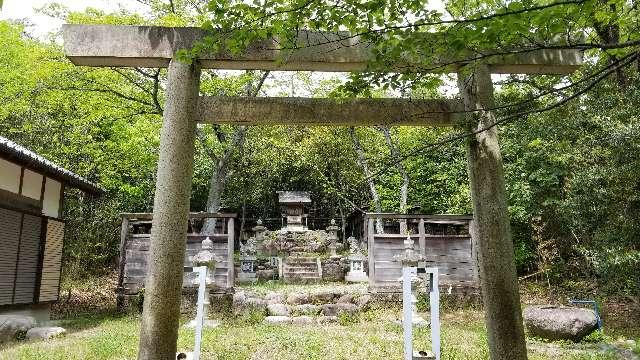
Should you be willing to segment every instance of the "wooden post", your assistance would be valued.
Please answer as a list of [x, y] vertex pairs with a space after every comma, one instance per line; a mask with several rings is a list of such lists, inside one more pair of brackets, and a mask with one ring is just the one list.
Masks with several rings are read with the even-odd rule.
[[[511, 238], [505, 191], [505, 184], [502, 160], [498, 140], [498, 129], [494, 126], [471, 137], [468, 143], [468, 167], [473, 205], [479, 272], [481, 283], [489, 347], [490, 358], [494, 360], [521, 360], [527, 358], [513, 247]], [[487, 65], [478, 65], [472, 69], [463, 69], [458, 74], [458, 85], [468, 113], [469, 130], [483, 129], [491, 125], [497, 120], [492, 110], [494, 106], [492, 82]]]
[[419, 221], [418, 227], [419, 237], [419, 247], [420, 253], [424, 256], [426, 256], [426, 244], [425, 225], [424, 218], [420, 218]]
[[474, 281], [476, 284], [480, 284], [480, 280], [478, 264], [479, 262], [477, 248], [478, 248], [477, 243], [477, 231], [475, 225], [475, 223], [472, 219], [469, 223], [469, 231], [471, 246], [471, 255], [473, 262], [473, 271]]
[[177, 345], [185, 247], [188, 222], [193, 166], [195, 132], [196, 126], [195, 115], [199, 90], [200, 69], [197, 64], [187, 64], [173, 59], [169, 66], [164, 115], [161, 136], [150, 244], [149, 269], [145, 287], [144, 303], [138, 357], [142, 360], [164, 360], [175, 359]]
[[122, 311], [124, 308], [124, 288], [123, 284], [124, 276], [124, 271], [126, 260], [126, 242], [129, 230], [129, 222], [130, 222], [128, 217], [122, 216], [121, 234], [121, 238], [119, 250], [118, 269], [118, 277], [117, 300], [117, 307], [118, 311]]
[[228, 260], [228, 268], [227, 279], [228, 277], [227, 286], [228, 288], [232, 288], [234, 284], [234, 249], [235, 229], [234, 218], [228, 218], [227, 224], [228, 242], [228, 254], [227, 252]]
[[375, 265], [374, 242], [374, 219], [367, 216], [366, 218], [367, 224], [367, 232], [368, 254], [369, 282], [371, 290], [374, 290], [376, 285], [375, 274]]

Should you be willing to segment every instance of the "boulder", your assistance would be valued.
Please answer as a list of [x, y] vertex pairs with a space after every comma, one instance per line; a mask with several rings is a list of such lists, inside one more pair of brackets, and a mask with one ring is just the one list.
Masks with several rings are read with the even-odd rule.
[[540, 306], [530, 306], [524, 309], [524, 323], [530, 335], [552, 340], [569, 340], [578, 341], [592, 332], [597, 328], [597, 320], [594, 311], [588, 309], [549, 305], [544, 305]]
[[308, 316], [298, 316], [292, 318], [292, 323], [298, 325], [307, 325], [312, 324], [314, 323], [314, 319], [312, 317]]
[[338, 319], [337, 320], [337, 316], [321, 316], [317, 318], [317, 322], [318, 324], [322, 324], [337, 323]]
[[372, 299], [371, 295], [367, 294], [363, 294], [365, 295], [362, 295], [357, 299], [356, 304], [361, 310], [367, 309], [369, 306], [372, 300]]
[[268, 315], [273, 316], [289, 316], [290, 312], [289, 307], [283, 304], [268, 304], [267, 307]]
[[335, 293], [331, 291], [325, 290], [326, 291], [322, 291], [311, 294], [311, 300], [313, 303], [320, 304], [332, 303], [336, 297]]
[[293, 321], [290, 317], [286, 316], [268, 316], [263, 320], [267, 323], [272, 324], [289, 324]]
[[280, 304], [284, 303], [284, 297], [282, 294], [273, 292], [269, 292], [265, 297], [265, 300], [270, 304]]
[[308, 294], [302, 293], [292, 293], [288, 295], [287, 299], [287, 303], [291, 305], [295, 305], [306, 304], [310, 302], [310, 299]]
[[36, 325], [36, 321], [33, 317], [20, 315], [0, 315], [0, 343], [15, 339], [21, 334], [25, 333]]
[[273, 280], [276, 274], [276, 271], [272, 269], [268, 269], [264, 270], [259, 270], [255, 273], [259, 281], [266, 281]]
[[343, 295], [338, 299], [336, 303], [338, 304], [353, 303], [354, 303], [354, 295], [350, 294], [346, 294], [344, 295]]
[[295, 314], [304, 315], [317, 315], [320, 311], [321, 310], [320, 306], [312, 304], [300, 304], [302, 305], [298, 305], [294, 306], [293, 311]]
[[342, 303], [340, 304], [326, 304], [322, 306], [322, 315], [327, 316], [337, 316], [342, 313], [346, 313], [351, 315], [358, 312], [358, 307], [354, 304], [350, 304]]
[[46, 340], [63, 335], [67, 332], [63, 327], [35, 327], [28, 330], [26, 334], [26, 340]]
[[246, 300], [247, 296], [245, 292], [243, 291], [239, 291], [235, 293], [234, 292], [232, 301], [234, 306], [238, 306], [242, 304]]
[[235, 314], [250, 311], [266, 312], [267, 306], [267, 302], [263, 299], [256, 296], [258, 295], [247, 293], [242, 291], [237, 293], [233, 295], [233, 310]]

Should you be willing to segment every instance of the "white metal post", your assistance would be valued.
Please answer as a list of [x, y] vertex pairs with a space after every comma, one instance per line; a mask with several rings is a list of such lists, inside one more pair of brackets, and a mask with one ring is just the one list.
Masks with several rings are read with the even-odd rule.
[[439, 304], [439, 275], [437, 267], [427, 268], [427, 272], [430, 273], [430, 300], [431, 322], [431, 331], [432, 349], [436, 360], [440, 360], [440, 327]]
[[208, 268], [205, 266], [200, 266], [193, 269], [198, 272], [199, 280], [199, 284], [197, 306], [194, 349], [193, 356], [193, 360], [200, 360], [200, 353], [202, 336], [202, 332], [204, 317], [204, 310], [206, 290], [206, 284], [207, 272]]
[[413, 315], [411, 298], [412, 298], [411, 286], [412, 268], [408, 266], [402, 266], [402, 285], [403, 307], [403, 321], [404, 343], [404, 360], [412, 360], [413, 356], [412, 335], [412, 330], [413, 322], [412, 315]]

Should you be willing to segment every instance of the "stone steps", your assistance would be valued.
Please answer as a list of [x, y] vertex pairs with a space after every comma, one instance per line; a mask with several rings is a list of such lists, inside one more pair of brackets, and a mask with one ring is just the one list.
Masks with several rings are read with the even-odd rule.
[[284, 266], [284, 271], [296, 272], [299, 271], [316, 271], [317, 273], [317, 265], [314, 264], [313, 266], [309, 265], [310, 266]]
[[286, 263], [291, 264], [311, 264], [311, 263], [315, 264], [316, 262], [316, 258], [309, 257], [299, 258], [294, 258], [290, 257], [286, 259]]
[[321, 280], [321, 273], [318, 267], [318, 263], [317, 258], [300, 256], [291, 256], [285, 260], [283, 266], [283, 281], [290, 284], [295, 283], [300, 283], [304, 284], [320, 282]]

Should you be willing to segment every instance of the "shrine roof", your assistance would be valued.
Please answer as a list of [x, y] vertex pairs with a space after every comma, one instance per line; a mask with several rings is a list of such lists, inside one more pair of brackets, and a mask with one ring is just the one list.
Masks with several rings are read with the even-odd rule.
[[310, 192], [304, 191], [278, 191], [279, 203], [285, 204], [300, 203], [311, 203]]

